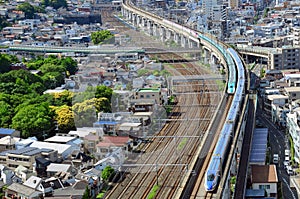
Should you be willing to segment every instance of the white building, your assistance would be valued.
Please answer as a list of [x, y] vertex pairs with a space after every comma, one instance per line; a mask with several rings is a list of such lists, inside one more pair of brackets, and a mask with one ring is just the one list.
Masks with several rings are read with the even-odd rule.
[[74, 149], [73, 148], [71, 145], [65, 144], [50, 143], [38, 141], [34, 141], [30, 146], [31, 147], [35, 147], [41, 149], [48, 149], [57, 150], [58, 152], [58, 157], [62, 158], [63, 159], [67, 159], [72, 153]]
[[288, 130], [294, 144], [294, 157], [296, 162], [299, 163], [300, 163], [300, 130], [299, 126], [300, 112], [300, 108], [296, 108], [291, 112], [287, 114], [287, 119], [286, 119]]

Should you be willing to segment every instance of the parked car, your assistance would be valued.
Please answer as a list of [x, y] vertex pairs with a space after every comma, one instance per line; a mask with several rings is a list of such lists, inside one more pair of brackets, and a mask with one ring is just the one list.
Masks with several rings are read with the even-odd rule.
[[288, 167], [286, 166], [290, 166], [290, 162], [289, 161], [285, 161], [283, 162], [284, 168], [285, 169]]
[[287, 166], [286, 169], [286, 170], [289, 176], [290, 175], [294, 175], [294, 172], [291, 166]]
[[279, 162], [279, 155], [277, 154], [273, 154], [273, 163], [276, 164]]

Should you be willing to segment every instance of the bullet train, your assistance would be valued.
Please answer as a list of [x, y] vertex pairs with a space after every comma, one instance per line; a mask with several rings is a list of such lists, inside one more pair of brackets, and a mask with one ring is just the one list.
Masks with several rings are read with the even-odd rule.
[[215, 148], [212, 155], [212, 158], [209, 164], [207, 171], [205, 175], [205, 185], [206, 191], [210, 192], [215, 190], [220, 180], [228, 154], [229, 148], [230, 150], [231, 139], [234, 135], [240, 114], [239, 111], [241, 107], [243, 99], [243, 94], [245, 91], [245, 83], [246, 79], [244, 68], [242, 61], [238, 55], [236, 51], [231, 48], [226, 49], [230, 55], [233, 59], [238, 72], [237, 75], [237, 82], [235, 92], [232, 103], [230, 108], [224, 125], [221, 131], [220, 136], [218, 140]]

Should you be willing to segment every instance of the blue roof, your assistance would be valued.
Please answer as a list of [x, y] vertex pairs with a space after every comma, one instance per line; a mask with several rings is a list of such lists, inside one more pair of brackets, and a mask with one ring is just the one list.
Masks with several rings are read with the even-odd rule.
[[3, 135], [9, 135], [13, 134], [16, 130], [15, 129], [1, 128], [0, 129], [0, 134]]
[[97, 121], [99, 122], [95, 122], [94, 124], [99, 125], [115, 125], [119, 123], [115, 121]]
[[263, 197], [265, 196], [265, 192], [264, 189], [247, 189], [246, 192], [245, 196], [248, 197]]
[[251, 150], [250, 155], [250, 163], [252, 163], [265, 162], [267, 145], [268, 133], [268, 129], [266, 128], [256, 128], [253, 134]]

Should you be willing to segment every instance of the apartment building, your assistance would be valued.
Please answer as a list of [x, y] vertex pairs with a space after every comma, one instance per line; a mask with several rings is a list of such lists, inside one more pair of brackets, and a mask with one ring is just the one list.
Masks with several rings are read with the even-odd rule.
[[299, 67], [300, 59], [299, 55], [300, 47], [286, 46], [281, 47], [283, 48], [276, 48], [276, 50], [271, 51], [270, 54], [270, 60], [271, 62], [270, 69], [294, 69]]
[[162, 105], [163, 102], [162, 97], [161, 89], [159, 88], [138, 88], [140, 89], [136, 89], [134, 96], [135, 99], [142, 99], [140, 100], [146, 99], [150, 99], [155, 100], [155, 103], [161, 105]]
[[299, 163], [300, 163], [300, 141], [299, 143], [300, 137], [300, 126], [299, 128], [300, 120], [299, 122], [300, 114], [300, 108], [297, 108], [292, 111], [293, 112], [287, 113], [287, 115], [286, 122], [289, 133], [293, 141], [294, 145], [294, 157], [296, 162]]
[[14, 169], [18, 167], [20, 165], [30, 170], [33, 170], [33, 164], [35, 163], [35, 159], [41, 157], [47, 158], [53, 161], [57, 160], [57, 151], [51, 149], [47, 149], [43, 148], [41, 149], [34, 147], [29, 147], [25, 148], [14, 150], [5, 151], [0, 153], [0, 157], [1, 161], [2, 164], [6, 164], [10, 169]]

